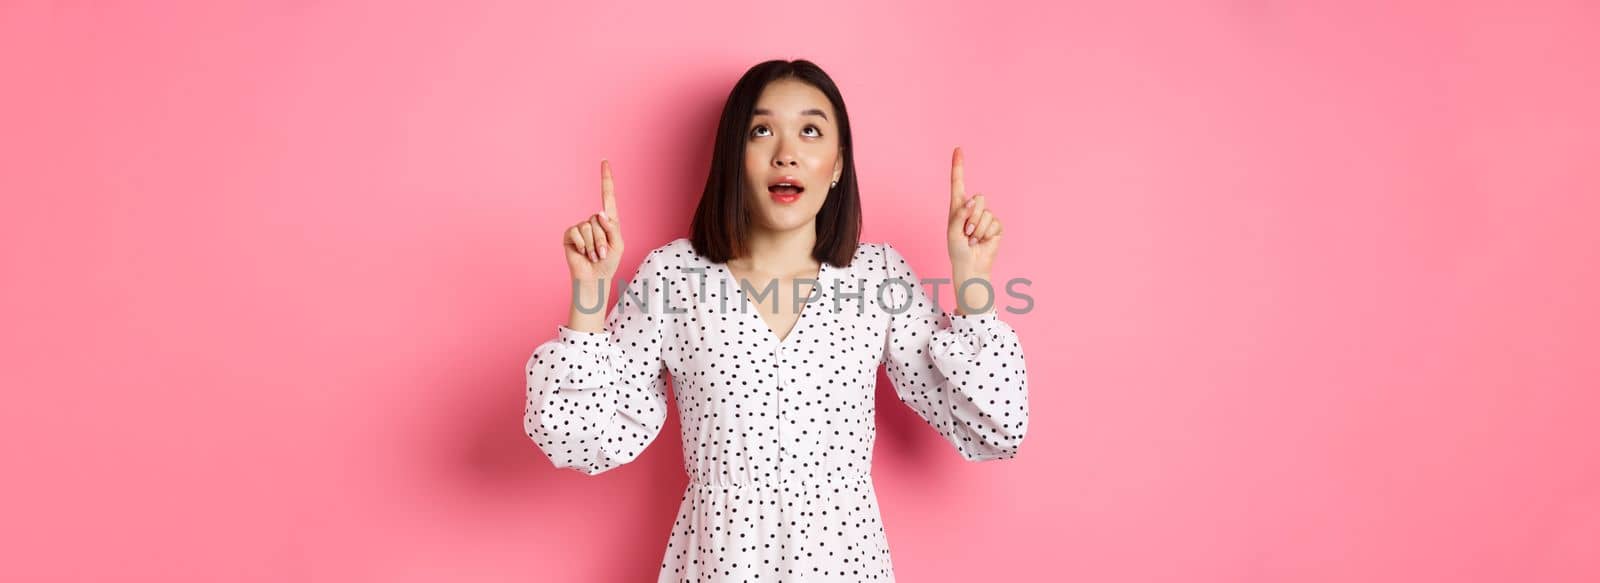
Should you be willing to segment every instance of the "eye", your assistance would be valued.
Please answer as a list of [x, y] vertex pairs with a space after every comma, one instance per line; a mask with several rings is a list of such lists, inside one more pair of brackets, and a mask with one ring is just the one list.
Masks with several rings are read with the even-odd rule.
[[[761, 137], [765, 135], [770, 135], [771, 129], [764, 125], [758, 125], [751, 129], [750, 137]], [[820, 128], [814, 125], [809, 125], [802, 130], [802, 135], [809, 137], [821, 137]]]

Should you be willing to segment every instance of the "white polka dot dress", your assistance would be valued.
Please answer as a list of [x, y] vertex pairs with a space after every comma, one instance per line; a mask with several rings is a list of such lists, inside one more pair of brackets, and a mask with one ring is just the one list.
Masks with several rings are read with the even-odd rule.
[[[887, 243], [862, 243], [849, 266], [822, 265], [815, 290], [786, 338], [776, 337], [726, 266], [699, 255], [684, 237], [650, 251], [625, 289], [616, 290], [604, 332], [580, 332], [563, 326], [528, 359], [524, 432], [556, 466], [596, 475], [635, 459], [655, 438], [666, 421], [669, 377], [679, 414], [684, 463], [689, 480], [661, 562], [658, 582], [894, 581], [893, 567], [870, 473], [875, 433], [875, 369], [883, 364], [900, 399], [931, 425], [965, 460], [1002, 460], [1016, 456], [1028, 422], [1027, 371], [1018, 335], [992, 311], [974, 316], [955, 316], [938, 310], [902, 255]], [[758, 296], [767, 282], [750, 282]]]

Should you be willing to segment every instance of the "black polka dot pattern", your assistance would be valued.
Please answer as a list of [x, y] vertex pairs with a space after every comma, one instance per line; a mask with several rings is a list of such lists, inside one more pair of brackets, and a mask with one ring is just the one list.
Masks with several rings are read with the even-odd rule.
[[870, 472], [874, 438], [876, 368], [884, 366], [897, 395], [965, 459], [978, 462], [1016, 457], [1028, 420], [1027, 374], [1019, 337], [995, 312], [963, 317], [941, 312], [902, 255], [887, 243], [862, 243], [849, 266], [822, 265], [815, 293], [786, 337], [775, 336], [726, 266], [698, 255], [683, 237], [648, 252], [634, 278], [619, 292], [603, 332], [580, 332], [563, 326], [528, 359], [524, 431], [555, 466], [594, 476], [635, 459], [657, 436], [666, 419], [669, 378], [678, 412], [688, 482], [661, 561], [659, 582], [844, 581], [894, 581], [894, 573]]

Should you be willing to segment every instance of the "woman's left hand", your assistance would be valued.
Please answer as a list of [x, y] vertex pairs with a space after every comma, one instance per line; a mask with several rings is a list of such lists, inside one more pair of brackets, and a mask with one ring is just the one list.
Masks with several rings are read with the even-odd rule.
[[947, 245], [952, 268], [953, 282], [958, 292], [958, 314], [970, 313], [962, 306], [971, 306], [975, 312], [983, 312], [977, 308], [987, 305], [993, 307], [992, 285], [987, 286], [977, 283], [966, 286], [963, 293], [962, 283], [971, 279], [981, 279], [988, 283], [1000, 242], [1002, 230], [1001, 222], [987, 206], [985, 195], [979, 193], [967, 199], [964, 182], [963, 154], [958, 146], [952, 153], [950, 209], [947, 230]]

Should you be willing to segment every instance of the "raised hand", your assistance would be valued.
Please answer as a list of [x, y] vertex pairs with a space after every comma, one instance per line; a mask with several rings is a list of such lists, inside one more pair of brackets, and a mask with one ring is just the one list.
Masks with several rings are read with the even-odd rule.
[[974, 277], [988, 279], [1000, 243], [1002, 228], [1000, 221], [986, 205], [986, 197], [979, 193], [967, 199], [964, 181], [963, 154], [958, 146], [953, 152], [951, 165], [951, 189], [947, 230], [948, 250], [956, 285], [960, 284], [963, 279]]
[[624, 249], [624, 245], [616, 206], [611, 169], [608, 160], [601, 160], [601, 202], [602, 210], [569, 227], [563, 234], [563, 245], [571, 276], [575, 280], [594, 281], [604, 277], [607, 289], [612, 282]]

